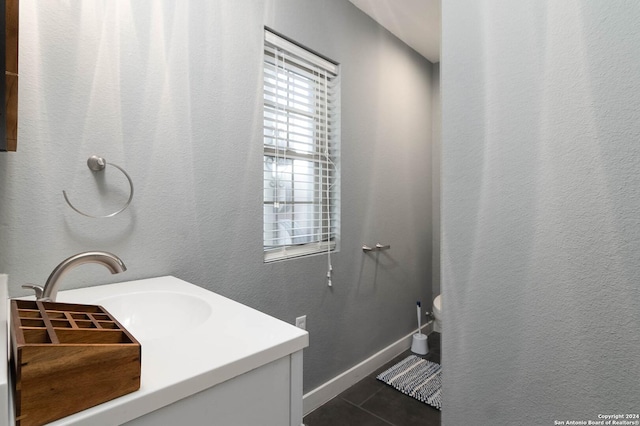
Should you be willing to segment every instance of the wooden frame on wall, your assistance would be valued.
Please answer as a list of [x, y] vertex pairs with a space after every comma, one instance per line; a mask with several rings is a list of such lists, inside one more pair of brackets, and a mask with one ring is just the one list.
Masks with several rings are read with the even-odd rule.
[[17, 145], [18, 97], [18, 45], [19, 23], [19, 0], [0, 0], [0, 16], [2, 31], [0, 39], [2, 43], [2, 54], [0, 60], [2, 67], [5, 71], [5, 83], [2, 87], [0, 95], [5, 99], [4, 106], [1, 112], [3, 116], [0, 122], [0, 151], [17, 151]]

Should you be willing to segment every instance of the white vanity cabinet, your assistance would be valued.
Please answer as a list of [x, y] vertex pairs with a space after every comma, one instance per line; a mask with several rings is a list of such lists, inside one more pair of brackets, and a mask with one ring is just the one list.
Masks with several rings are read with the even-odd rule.
[[7, 292], [8, 276], [0, 273], [0, 352], [7, 354], [6, 362], [0, 363], [0, 426], [10, 425], [12, 417], [10, 405], [11, 402], [9, 392], [8, 356], [8, 303], [1, 303], [7, 300]]
[[[302, 402], [302, 349], [308, 346], [309, 338], [307, 332], [249, 307], [174, 277], [160, 277], [58, 292], [58, 302], [100, 305], [119, 321], [140, 343], [142, 348], [141, 385], [139, 390], [50, 423], [54, 426], [70, 425], [95, 426], [134, 425], [139, 426], [200, 426], [301, 426], [303, 413]], [[8, 424], [14, 422], [10, 415]]]
[[302, 422], [302, 383], [293, 383], [302, 378], [302, 371], [296, 371], [298, 361], [303, 355], [299, 352], [275, 361], [196, 394], [126, 423], [127, 426], [173, 426], [177, 425], [244, 426], [300, 426]]

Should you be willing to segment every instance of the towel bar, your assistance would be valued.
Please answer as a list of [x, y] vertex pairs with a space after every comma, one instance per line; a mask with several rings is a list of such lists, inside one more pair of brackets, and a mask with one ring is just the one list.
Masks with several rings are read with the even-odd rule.
[[378, 243], [374, 246], [376, 247], [371, 247], [365, 244], [362, 247], [363, 252], [367, 252], [378, 251], [386, 250], [391, 248], [390, 245], [383, 245], [379, 243]]

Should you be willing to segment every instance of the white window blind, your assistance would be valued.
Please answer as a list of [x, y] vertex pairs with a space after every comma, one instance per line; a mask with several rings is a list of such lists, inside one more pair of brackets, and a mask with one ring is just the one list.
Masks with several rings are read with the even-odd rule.
[[338, 67], [329, 61], [265, 29], [264, 70], [264, 204], [263, 208], [264, 226], [263, 242], [265, 262], [330, 251], [336, 249], [339, 230], [339, 172], [338, 165], [339, 143], [339, 108]]

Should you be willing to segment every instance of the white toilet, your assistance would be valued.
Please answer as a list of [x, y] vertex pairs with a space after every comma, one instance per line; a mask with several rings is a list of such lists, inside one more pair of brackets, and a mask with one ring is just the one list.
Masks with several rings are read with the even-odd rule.
[[441, 295], [439, 295], [434, 299], [433, 304], [433, 313], [435, 318], [434, 331], [441, 333], [442, 331], [442, 326], [441, 322], [442, 318], [442, 302]]

